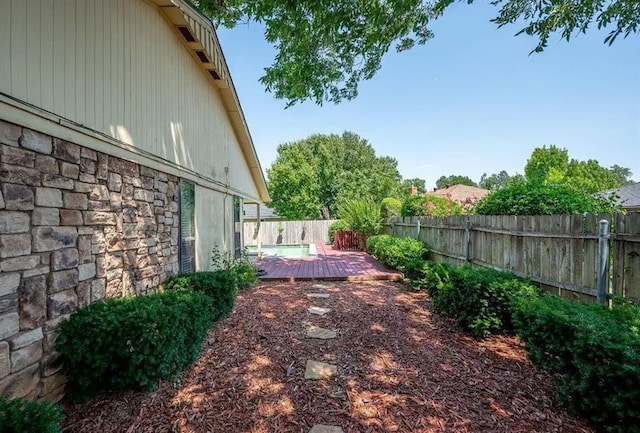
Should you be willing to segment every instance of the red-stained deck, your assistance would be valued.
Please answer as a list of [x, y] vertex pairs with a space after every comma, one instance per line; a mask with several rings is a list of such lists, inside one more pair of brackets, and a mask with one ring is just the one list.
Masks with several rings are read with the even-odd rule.
[[316, 244], [318, 256], [314, 257], [296, 258], [278, 258], [268, 257], [257, 263], [259, 268], [265, 270], [266, 274], [259, 278], [264, 281], [273, 280], [299, 281], [304, 280], [340, 280], [355, 281], [378, 280], [399, 280], [403, 278], [402, 274], [384, 267], [366, 252], [334, 250], [330, 245]]

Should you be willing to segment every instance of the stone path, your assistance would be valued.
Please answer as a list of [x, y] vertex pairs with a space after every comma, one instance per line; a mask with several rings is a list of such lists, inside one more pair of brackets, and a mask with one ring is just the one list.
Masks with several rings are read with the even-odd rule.
[[[337, 374], [337, 366], [332, 364], [313, 360], [307, 360], [304, 377], [308, 380], [314, 380], [329, 379]], [[307, 337], [312, 338], [323, 339], [323, 340], [336, 338], [337, 332], [333, 330], [312, 326], [307, 329]], [[308, 433], [343, 433], [342, 427], [320, 424], [315, 424]], [[322, 307], [310, 306], [308, 309], [309, 313], [323, 316], [331, 311], [331, 309]], [[318, 299], [330, 299], [330, 293], [309, 293], [306, 297], [311, 300]], [[314, 284], [311, 288], [323, 290], [330, 289], [331, 286], [320, 284]]]

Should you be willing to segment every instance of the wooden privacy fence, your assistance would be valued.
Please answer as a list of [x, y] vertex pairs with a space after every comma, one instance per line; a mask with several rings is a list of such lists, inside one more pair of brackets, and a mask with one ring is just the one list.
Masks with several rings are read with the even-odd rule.
[[[625, 214], [526, 216], [459, 216], [443, 218], [429, 217], [398, 218], [384, 221], [383, 231], [388, 234], [419, 239], [427, 243], [432, 251], [435, 260], [458, 264], [467, 263], [507, 271], [530, 278], [547, 289], [561, 295], [593, 301], [598, 293], [598, 261], [602, 262], [601, 269], [607, 272], [600, 277], [605, 293], [640, 301], [640, 213]], [[600, 220], [607, 220], [610, 229], [604, 235], [600, 250], [604, 253], [599, 257], [599, 224]]]
[[257, 221], [244, 221], [244, 245], [257, 245], [259, 240], [261, 245], [291, 244], [305, 244], [309, 243], [324, 244], [329, 242], [328, 233], [329, 226], [337, 220], [302, 220], [300, 221], [261, 221], [259, 231]]

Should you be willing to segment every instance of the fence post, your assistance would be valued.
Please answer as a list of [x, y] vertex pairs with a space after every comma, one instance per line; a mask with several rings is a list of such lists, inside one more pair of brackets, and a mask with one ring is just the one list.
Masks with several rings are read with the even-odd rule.
[[395, 219], [391, 221], [391, 231], [392, 231], [391, 235], [394, 236], [395, 236], [395, 227], [396, 223]]
[[608, 269], [609, 249], [609, 245], [608, 241], [609, 237], [609, 221], [602, 219], [599, 223], [598, 262], [597, 285], [597, 302], [600, 304], [605, 304], [607, 300], [608, 290]]
[[471, 225], [470, 218], [467, 216], [465, 231], [465, 259], [467, 263], [471, 263], [471, 234], [470, 236], [471, 229]]
[[421, 224], [419, 218], [416, 223], [417, 231], [416, 239], [420, 240]]

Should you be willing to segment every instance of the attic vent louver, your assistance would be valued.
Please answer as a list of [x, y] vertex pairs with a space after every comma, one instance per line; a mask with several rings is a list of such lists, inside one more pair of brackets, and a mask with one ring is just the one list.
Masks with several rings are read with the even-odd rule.
[[205, 52], [203, 51], [195, 51], [195, 53], [202, 63], [208, 63], [209, 61], [209, 60]]
[[190, 31], [188, 27], [183, 26], [179, 26], [178, 29], [185, 39], [189, 42], [196, 42], [195, 38]]
[[213, 70], [208, 71], [214, 80], [219, 80], [221, 79], [217, 72]]

